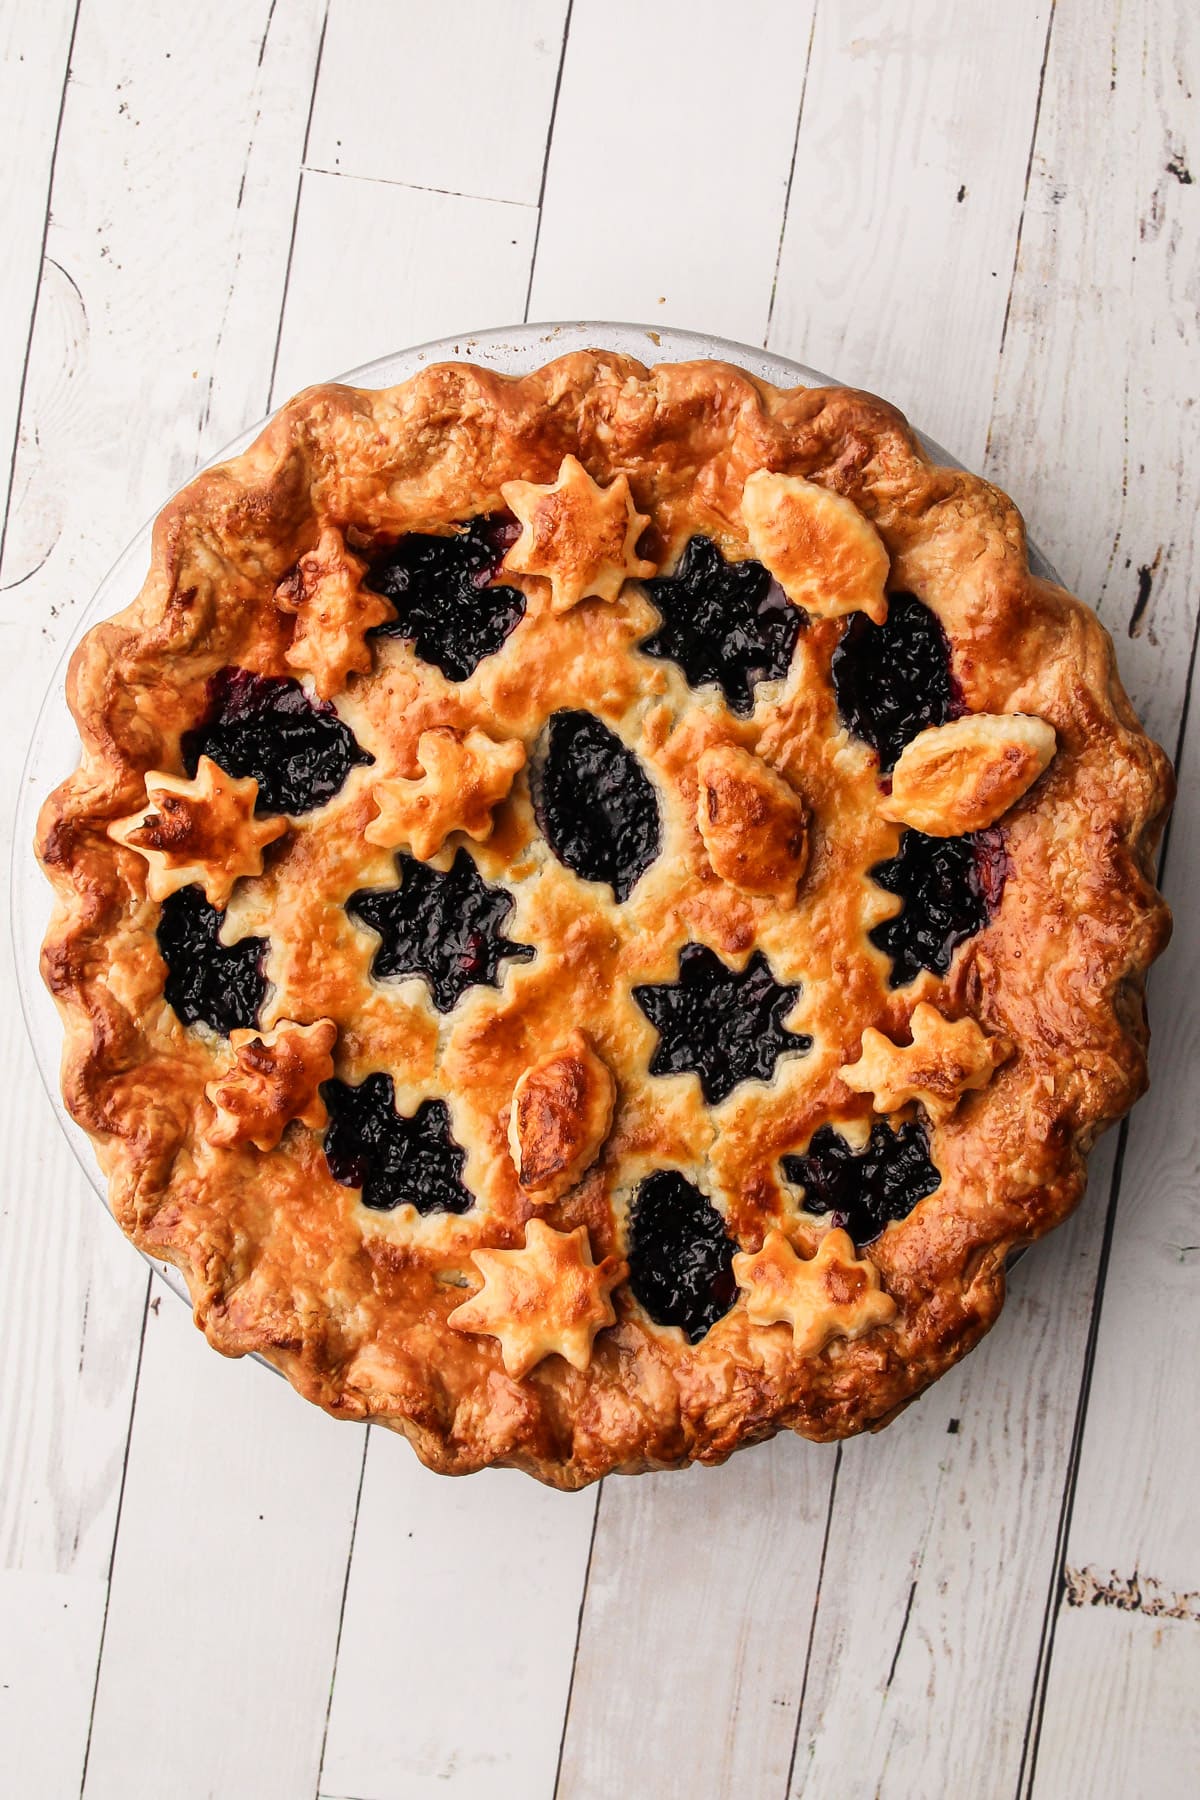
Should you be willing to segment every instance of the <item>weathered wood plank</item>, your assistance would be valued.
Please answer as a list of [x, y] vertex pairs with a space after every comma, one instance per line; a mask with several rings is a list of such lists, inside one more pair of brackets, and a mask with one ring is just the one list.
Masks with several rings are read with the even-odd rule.
[[683, 326], [760, 343], [766, 324], [813, 12], [813, 0], [748, 0], [734, 12], [720, 0], [663, 0], [651, 8], [630, 0], [578, 0], [573, 10], [547, 178], [528, 317], [533, 319], [606, 318]]
[[1049, 0], [999, 8], [980, 0], [948, 9], [934, 0], [853, 0], [853, 4], [819, 8], [769, 336], [770, 347], [891, 399], [969, 466], [978, 466], [985, 444], [986, 414], [1004, 322], [1049, 15]]
[[[536, 206], [539, 196], [547, 128], [558, 71], [567, 9], [566, 0], [494, 0], [484, 8], [469, 0], [439, 0], [438, 6], [396, 6], [392, 0], [332, 0], [308, 153], [311, 166], [333, 173], [390, 179], [418, 187]], [[482, 254], [466, 234], [460, 254]], [[385, 348], [400, 348], [395, 338]]]

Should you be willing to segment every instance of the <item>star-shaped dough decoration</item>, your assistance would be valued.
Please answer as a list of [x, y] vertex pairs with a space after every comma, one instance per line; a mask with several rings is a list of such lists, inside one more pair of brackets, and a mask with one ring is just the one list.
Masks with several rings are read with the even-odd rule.
[[849, 1233], [837, 1228], [826, 1233], [814, 1258], [800, 1259], [782, 1230], [770, 1229], [758, 1253], [740, 1252], [732, 1258], [736, 1282], [747, 1296], [747, 1314], [752, 1326], [791, 1325], [795, 1351], [802, 1356], [816, 1355], [834, 1336], [855, 1339], [895, 1318], [896, 1304], [881, 1288], [878, 1268], [868, 1259], [858, 1259]]
[[636, 510], [626, 475], [619, 475], [606, 489], [597, 484], [572, 454], [562, 460], [557, 480], [548, 486], [520, 480], [501, 484], [502, 498], [523, 527], [522, 532], [503, 560], [506, 572], [543, 576], [550, 582], [552, 612], [564, 613], [589, 596], [614, 602], [626, 578], [645, 579], [655, 574], [656, 564], [637, 555], [636, 543], [651, 519]]
[[505, 1250], [476, 1250], [471, 1253], [484, 1284], [473, 1296], [449, 1314], [448, 1323], [456, 1330], [495, 1336], [499, 1341], [505, 1371], [518, 1380], [544, 1358], [558, 1353], [580, 1372], [589, 1366], [596, 1332], [616, 1322], [610, 1291], [628, 1275], [628, 1264], [613, 1255], [594, 1265], [586, 1225], [562, 1234], [535, 1217], [527, 1222], [524, 1248]]
[[523, 1071], [514, 1088], [508, 1132], [510, 1150], [521, 1187], [545, 1205], [575, 1186], [596, 1158], [608, 1134], [612, 1120], [616, 1090], [612, 1073], [581, 1031], [575, 1030], [556, 1048]]
[[307, 1025], [284, 1019], [268, 1032], [239, 1028], [230, 1033], [231, 1062], [218, 1078], [207, 1084], [204, 1092], [216, 1111], [205, 1135], [214, 1146], [229, 1147], [248, 1141], [264, 1152], [277, 1147], [288, 1124], [296, 1120], [316, 1131], [324, 1129], [328, 1117], [320, 1084], [333, 1078], [334, 1068], [332, 1053], [338, 1028], [329, 1018]]
[[365, 636], [372, 628], [395, 618], [395, 609], [388, 600], [362, 586], [367, 564], [348, 550], [341, 532], [331, 525], [323, 530], [315, 548], [300, 558], [294, 571], [276, 588], [275, 603], [279, 610], [296, 616], [298, 625], [284, 658], [291, 667], [311, 677], [318, 696], [326, 702], [343, 690], [351, 673], [370, 673], [373, 655]]
[[887, 616], [886, 582], [890, 565], [887, 550], [872, 525], [847, 498], [800, 477], [759, 470], [746, 479], [741, 507], [751, 550], [779, 583], [790, 600], [816, 618], [834, 618], [861, 611], [879, 625]]
[[208, 756], [201, 756], [192, 780], [155, 770], [146, 775], [147, 805], [138, 813], [110, 823], [108, 837], [142, 856], [147, 863], [146, 890], [151, 899], [160, 903], [182, 888], [194, 884], [201, 886], [209, 905], [223, 911], [238, 878], [262, 874], [264, 847], [288, 831], [286, 818], [255, 818], [258, 783], [252, 775], [237, 780], [227, 774]]
[[986, 1087], [995, 1069], [1008, 1058], [1012, 1048], [1002, 1037], [988, 1037], [973, 1018], [949, 1022], [935, 1007], [923, 1001], [914, 1008], [910, 1021], [912, 1043], [899, 1046], [874, 1027], [864, 1029], [859, 1060], [838, 1070], [841, 1080], [856, 1092], [873, 1094], [875, 1111], [888, 1114], [913, 1101], [921, 1102], [933, 1123], [942, 1123], [954, 1113], [964, 1092]]
[[494, 808], [506, 798], [527, 756], [520, 740], [496, 741], [474, 726], [465, 733], [449, 727], [436, 727], [419, 735], [416, 756], [424, 775], [416, 778], [390, 778], [376, 783], [371, 792], [378, 814], [365, 828], [366, 841], [388, 849], [407, 848], [418, 861], [427, 862], [439, 851], [452, 833], [459, 831], [480, 842], [492, 834]]

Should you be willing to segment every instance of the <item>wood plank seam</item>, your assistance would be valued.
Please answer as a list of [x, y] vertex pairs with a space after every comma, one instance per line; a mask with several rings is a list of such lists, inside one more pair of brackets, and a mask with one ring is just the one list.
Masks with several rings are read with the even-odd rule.
[[121, 1472], [105, 1588], [105, 1601], [96, 1653], [95, 1673], [80, 1778], [81, 1800], [86, 1784], [108, 1620], [108, 1613], [132, 1441], [138, 1393], [154, 1277], [153, 1270], [147, 1272], [146, 1290], [126, 1429]]
[[598, 1521], [604, 1486], [602, 1481], [598, 1486], [580, 1596], [573, 1650], [571, 1672], [564, 1704], [552, 1795], [552, 1800], [557, 1800], [561, 1778], [563, 1758], [578, 1660], [588, 1588], [596, 1539]]
[[762, 342], [764, 349], [768, 347], [776, 302], [785, 235], [797, 160], [818, 13], [820, 0], [815, 0], [812, 15], [798, 102], [791, 157], [785, 189], [777, 248]]
[[[1035, 1788], [1038, 1755], [1058, 1623], [1067, 1591], [1067, 1549], [1076, 1496], [1080, 1458], [1085, 1430], [1111, 1248], [1120, 1196], [1130, 1121], [1128, 1115], [1121, 1124], [1085, 1352], [1076, 1417], [1066, 1477], [1052, 1572], [1016, 1790], [1017, 1800], [1030, 1800]], [[1196, 618], [1173, 761], [1177, 776], [1181, 770], [1200, 638], [1200, 610]], [[1165, 880], [1174, 818], [1168, 820], [1156, 873], [1159, 887]]]
[[292, 223], [283, 286], [280, 298], [277, 327], [268, 387], [267, 403], [269, 408], [273, 403], [281, 340], [296, 241], [296, 237], [309, 143], [329, 16], [330, 0], [327, 0], [318, 44], [304, 137], [298, 170]]
[[302, 174], [313, 173], [353, 181], [368, 182], [413, 192], [433, 194], [445, 197], [470, 200], [491, 205], [505, 206], [527, 211], [536, 211], [538, 203], [418, 183], [406, 182], [393, 177], [374, 175], [364, 175], [352, 170], [331, 169], [321, 164], [305, 160], [302, 166]]
[[[1038, 139], [1045, 85], [1058, 0], [1050, 0], [1050, 9], [1043, 48], [1020, 210], [1014, 244], [1013, 260], [996, 363], [996, 372], [993, 398], [998, 397], [1001, 373], [1019, 267], [1023, 232], [1029, 198], [1034, 158]], [[985, 451], [985, 460], [991, 449], [991, 430], [990, 425]]]
[[20, 435], [20, 423], [24, 405], [28, 374], [42, 288], [41, 271], [44, 267], [51, 215], [51, 203], [64, 114], [82, 0], [76, 0], [66, 56], [52, 151], [47, 175], [45, 208], [39, 257], [39, 273], [35, 288], [23, 357], [6, 485], [3, 520], [0, 524], [0, 569], [3, 565]]
[[823, 1578], [836, 1504], [838, 1480], [842, 1462], [842, 1447], [839, 1443], [831, 1479], [827, 1512], [809, 1627], [792, 1743], [786, 1779], [783, 1791], [783, 1800], [791, 1793], [809, 1677], [811, 1659], [821, 1601]]
[[530, 265], [523, 316], [523, 321], [528, 322], [530, 305], [535, 274], [549, 164], [568, 45], [574, 0], [568, 0], [564, 21], [560, 52], [548, 123], [537, 203], [537, 220], [530, 259]]
[[370, 1437], [373, 1429], [369, 1424], [364, 1431], [363, 1448], [348, 1545], [329, 1679], [329, 1687], [317, 1769], [316, 1791], [318, 1798], [324, 1765], [347, 1601]]

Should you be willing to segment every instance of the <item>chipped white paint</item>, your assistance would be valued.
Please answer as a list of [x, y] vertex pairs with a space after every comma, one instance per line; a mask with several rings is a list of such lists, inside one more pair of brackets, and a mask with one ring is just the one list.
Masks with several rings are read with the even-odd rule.
[[[331, 1425], [255, 1366], [220, 1364], [142, 1267], [98, 1209], [38, 1094], [3, 955], [0, 1122], [10, 1172], [0, 1210], [0, 1756], [7, 1791], [47, 1797], [88, 1795], [467, 1796], [637, 1794], [865, 1796], [1183, 1796], [1194, 1791], [1200, 1675], [1194, 1405], [1198, 1311], [1195, 988], [1199, 730], [1193, 707], [1165, 879], [1179, 906], [1174, 964], [1155, 985], [1155, 1088], [1118, 1145], [1100, 1147], [1085, 1208], [1014, 1273], [1009, 1306], [989, 1342], [885, 1434], [837, 1449], [785, 1441], [743, 1454], [724, 1470], [610, 1482], [600, 1496], [556, 1496], [505, 1474], [451, 1486], [423, 1473], [399, 1440]], [[1136, 701], [1175, 750], [1196, 623], [1196, 297], [1200, 280], [1200, 31], [1189, 10], [1110, 0], [962, 0], [803, 0], [398, 4], [372, 0], [213, 1], [203, 10], [48, 0], [0, 24], [5, 264], [0, 277], [0, 440], [17, 448], [0, 575], [0, 753], [11, 790], [38, 697], [79, 608], [124, 540], [198, 461], [298, 385], [432, 334], [532, 317], [618, 314], [736, 334], [879, 388], [1013, 491], [1064, 578], [1101, 606]]]

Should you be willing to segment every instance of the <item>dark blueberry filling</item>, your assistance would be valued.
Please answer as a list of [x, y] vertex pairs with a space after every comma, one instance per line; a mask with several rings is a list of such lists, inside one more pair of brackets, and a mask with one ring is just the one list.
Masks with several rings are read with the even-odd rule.
[[378, 978], [419, 974], [428, 981], [437, 1010], [448, 1013], [472, 984], [500, 984], [502, 960], [528, 960], [535, 955], [533, 947], [509, 941], [499, 930], [515, 904], [508, 890], [486, 886], [466, 848], [459, 848], [449, 872], [441, 872], [401, 852], [396, 859], [402, 885], [394, 889], [357, 891], [347, 902], [347, 910], [379, 934], [381, 941], [370, 970]]
[[226, 667], [213, 677], [208, 686], [208, 709], [202, 722], [181, 738], [182, 760], [189, 776], [194, 776], [201, 755], [207, 755], [232, 777], [254, 776], [260, 785], [255, 810], [260, 814], [302, 814], [325, 804], [340, 791], [352, 766], [372, 763], [374, 758], [362, 749], [330, 703], [311, 698], [295, 679], [261, 676], [237, 667]]
[[891, 771], [905, 746], [924, 728], [944, 723], [964, 711], [950, 667], [950, 644], [934, 613], [911, 594], [890, 594], [886, 623], [876, 626], [863, 613], [853, 615], [832, 657], [831, 672], [840, 715], [849, 730], [876, 750], [881, 771]]
[[737, 1293], [731, 1262], [738, 1245], [727, 1236], [722, 1218], [702, 1192], [675, 1170], [659, 1170], [642, 1180], [629, 1209], [628, 1254], [632, 1292], [655, 1324], [680, 1327], [692, 1343], [699, 1341], [732, 1306]]
[[907, 1122], [894, 1129], [882, 1120], [874, 1125], [866, 1149], [857, 1153], [832, 1126], [822, 1126], [814, 1135], [805, 1154], [784, 1155], [781, 1165], [786, 1178], [804, 1188], [804, 1209], [813, 1214], [833, 1214], [833, 1224], [845, 1228], [859, 1249], [877, 1238], [889, 1222], [902, 1219], [940, 1185], [941, 1177], [929, 1157], [927, 1134], [920, 1122]]
[[870, 940], [892, 959], [889, 983], [894, 989], [908, 984], [923, 970], [945, 975], [957, 946], [980, 931], [989, 922], [1002, 894], [1007, 867], [1002, 834], [994, 828], [958, 838], [934, 838], [912, 829], [903, 832], [897, 856], [870, 869], [872, 881], [903, 899], [902, 912], [871, 929]]
[[583, 879], [609, 883], [618, 901], [623, 903], [658, 853], [661, 839], [659, 812], [654, 790], [636, 757], [608, 727], [587, 711], [560, 711], [551, 716], [545, 764], [534, 783], [534, 808], [543, 836], [558, 859]]
[[455, 536], [411, 533], [371, 558], [366, 584], [392, 602], [398, 617], [376, 628], [375, 635], [391, 635], [411, 640], [419, 658], [438, 667], [450, 681], [464, 681], [481, 661], [498, 650], [525, 613], [525, 597], [517, 588], [488, 585], [495, 580], [505, 553], [519, 534], [519, 526], [506, 514], [475, 517]]
[[741, 973], [729, 968], [706, 946], [690, 942], [680, 953], [678, 983], [637, 986], [633, 995], [660, 1035], [649, 1067], [654, 1075], [698, 1072], [705, 1099], [713, 1105], [724, 1100], [740, 1082], [750, 1079], [769, 1080], [781, 1053], [809, 1051], [812, 1038], [786, 1030], [782, 1021], [791, 1010], [801, 990], [798, 986], [781, 986], [774, 979], [763, 952], [756, 951]]
[[443, 1100], [423, 1100], [409, 1118], [396, 1114], [393, 1081], [386, 1073], [373, 1073], [357, 1088], [335, 1079], [323, 1084], [322, 1094], [330, 1113], [323, 1151], [332, 1177], [344, 1186], [361, 1189], [363, 1206], [385, 1212], [407, 1202], [422, 1214], [437, 1212], [464, 1213], [475, 1201], [460, 1179], [466, 1153], [451, 1137], [449, 1112]]
[[226, 1037], [235, 1028], [255, 1028], [267, 985], [263, 967], [269, 939], [248, 936], [229, 946], [221, 944], [218, 935], [224, 915], [209, 905], [200, 886], [190, 885], [173, 893], [163, 903], [155, 937], [168, 971], [163, 995], [184, 1025], [203, 1022]]
[[675, 575], [646, 581], [645, 590], [662, 617], [662, 625], [640, 645], [648, 655], [677, 662], [692, 688], [718, 683], [733, 713], [746, 717], [753, 711], [757, 683], [786, 676], [805, 617], [763, 567], [754, 561], [726, 562], [712, 541], [697, 535], [689, 541]]

